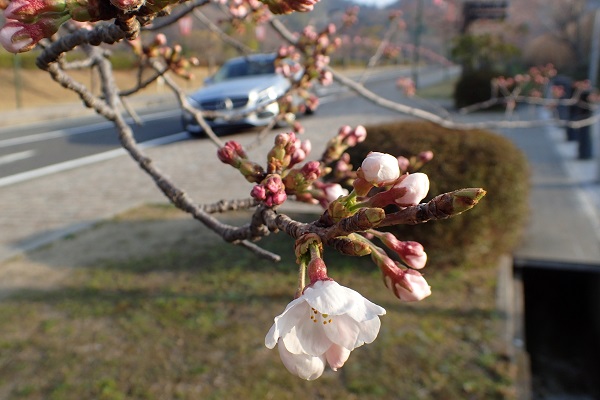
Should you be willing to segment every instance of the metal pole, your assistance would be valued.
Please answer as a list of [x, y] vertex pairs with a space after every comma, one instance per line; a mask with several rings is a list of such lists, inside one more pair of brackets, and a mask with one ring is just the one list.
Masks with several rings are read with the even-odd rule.
[[414, 39], [412, 71], [412, 79], [416, 88], [420, 87], [418, 82], [419, 76], [418, 70], [419, 66], [418, 65], [420, 61], [420, 56], [419, 52], [420, 46], [420, 37], [422, 32], [423, 22], [423, 0], [418, 0], [417, 5], [416, 16], [415, 14], [416, 26], [414, 32]]
[[597, 85], [598, 72], [600, 57], [600, 9], [596, 9], [594, 17], [593, 28], [591, 44], [590, 51], [590, 58], [588, 74], [588, 78], [593, 88]]

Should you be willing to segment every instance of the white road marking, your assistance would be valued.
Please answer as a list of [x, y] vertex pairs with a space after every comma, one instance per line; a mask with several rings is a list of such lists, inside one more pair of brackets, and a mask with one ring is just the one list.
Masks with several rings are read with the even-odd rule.
[[[97, 123], [73, 128], [57, 130], [53, 131], [18, 137], [8, 139], [0, 140], [0, 148], [2, 148], [57, 138], [92, 132], [96, 130], [109, 128], [113, 126], [113, 122], [101, 122]], [[148, 122], [159, 119], [175, 116], [181, 113], [180, 109], [175, 109], [146, 115], [142, 117], [142, 122]], [[131, 123], [133, 121], [127, 121]]]
[[[44, 167], [5, 177], [0, 179], [0, 187], [4, 187], [13, 184], [48, 175], [54, 173], [72, 169], [82, 166], [91, 164], [111, 159], [128, 153], [123, 149], [119, 148], [113, 150], [84, 157]], [[139, 144], [140, 148], [149, 148], [174, 142], [189, 138], [188, 132], [180, 132], [175, 134], [147, 141]]]
[[2, 156], [0, 156], [0, 165], [8, 164], [17, 161], [29, 158], [35, 155], [37, 151], [33, 150], [28, 150], [22, 152], [14, 153]]

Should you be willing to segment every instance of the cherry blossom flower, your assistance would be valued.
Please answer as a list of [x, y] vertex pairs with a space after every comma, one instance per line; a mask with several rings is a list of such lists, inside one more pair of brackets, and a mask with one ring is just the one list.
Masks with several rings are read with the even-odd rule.
[[385, 309], [371, 302], [355, 291], [340, 285], [332, 280], [318, 280], [305, 288], [301, 296], [289, 303], [284, 312], [274, 319], [274, 323], [265, 338], [265, 346], [272, 350], [278, 343], [281, 358], [288, 371], [304, 379], [317, 379], [322, 373], [321, 364], [327, 362], [332, 369], [336, 370], [344, 365], [352, 350], [366, 343], [371, 343], [377, 337], [380, 327], [379, 315], [385, 315]]

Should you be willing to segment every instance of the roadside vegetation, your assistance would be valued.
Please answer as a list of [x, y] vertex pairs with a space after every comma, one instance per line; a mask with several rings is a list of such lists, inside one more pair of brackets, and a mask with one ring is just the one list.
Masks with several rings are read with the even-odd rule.
[[395, 123], [367, 126], [368, 140], [349, 150], [354, 165], [359, 164], [369, 151], [381, 151], [408, 158], [416, 158], [420, 152], [431, 150], [434, 154], [433, 159], [425, 164], [421, 170], [430, 177], [431, 187], [426, 201], [441, 193], [464, 187], [481, 187], [488, 191], [477, 207], [467, 213], [445, 220], [412, 226], [402, 225], [391, 228], [395, 235], [403, 240], [414, 240], [423, 244], [429, 256], [428, 264], [452, 268], [482, 265], [494, 265], [502, 255], [511, 253], [521, 238], [528, 213], [529, 169], [526, 157], [510, 140], [495, 133], [481, 129], [465, 130], [451, 130], [428, 122], [418, 121], [402, 121]]
[[[467, 271], [459, 267], [441, 270], [430, 264], [427, 278], [433, 288], [433, 295], [419, 304], [401, 304], [384, 287], [378, 270], [369, 260], [338, 256], [332, 252], [325, 254], [331, 273], [341, 284], [359, 288], [364, 296], [388, 309], [377, 341], [352, 353], [351, 361], [337, 373], [330, 371], [317, 381], [305, 383], [282, 368], [277, 352], [265, 349], [263, 341], [275, 315], [279, 314], [293, 295], [295, 262], [289, 251], [291, 242], [280, 234], [266, 239], [266, 247], [285, 256], [280, 264], [270, 264], [223, 242], [169, 206], [144, 206], [84, 232], [28, 254], [30, 260], [41, 260], [57, 269], [68, 269], [68, 276], [55, 288], [40, 290], [23, 290], [0, 301], [0, 397], [15, 399], [280, 399], [311, 398], [334, 399], [503, 399], [512, 397], [510, 367], [498, 330], [503, 318], [495, 309], [495, 267], [487, 264]], [[65, 263], [64, 253], [90, 254], [73, 265]], [[230, 222], [247, 221], [247, 215], [237, 214]]]

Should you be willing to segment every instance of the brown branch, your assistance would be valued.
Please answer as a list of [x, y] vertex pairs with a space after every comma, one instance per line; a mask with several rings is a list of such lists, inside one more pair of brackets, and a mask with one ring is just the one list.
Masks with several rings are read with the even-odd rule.
[[254, 52], [252, 49], [224, 32], [219, 26], [215, 24], [200, 11], [201, 10], [196, 9], [193, 11], [193, 15], [201, 22], [207, 26], [210, 31], [217, 34], [222, 41], [230, 45], [242, 54], [250, 54]]
[[[224, 143], [220, 140], [205, 120], [203, 116], [202, 112], [192, 107], [183, 92], [172, 78], [167, 73], [163, 73], [163, 77], [168, 86], [169, 86], [176, 96], [182, 109], [192, 114], [207, 135], [216, 146], [223, 147]], [[150, 60], [150, 64], [155, 71], [162, 71], [166, 68], [155, 60]]]
[[158, 21], [154, 20], [151, 25], [149, 25], [142, 27], [142, 31], [155, 31], [160, 30], [176, 22], [197, 8], [206, 5], [212, 2], [209, 0], [194, 0], [184, 4], [183, 6], [177, 8], [177, 11], [167, 17], [161, 17]]
[[[369, 90], [361, 84], [349, 78], [344, 76], [332, 68], [326, 67], [332, 74], [334, 80], [346, 87], [365, 99], [377, 105], [402, 114], [409, 115], [434, 123], [446, 128], [453, 129], [478, 129], [521, 128], [529, 128], [555, 125], [561, 127], [580, 128], [584, 126], [588, 126], [600, 120], [600, 115], [595, 115], [588, 118], [577, 121], [568, 121], [556, 119], [535, 120], [523, 121], [498, 121], [470, 122], [466, 123], [454, 121], [425, 110], [399, 103], [382, 97]], [[270, 24], [281, 37], [292, 45], [296, 45], [296, 39], [292, 33], [277, 19], [271, 19]]]
[[378, 227], [392, 226], [402, 224], [413, 225], [425, 223], [432, 220], [443, 220], [457, 215], [470, 209], [475, 206], [486, 193], [482, 188], [468, 188], [466, 189], [461, 189], [438, 195], [428, 202], [404, 208], [397, 212], [388, 214], [383, 221], [379, 223]]
[[219, 202], [212, 204], [206, 204], [200, 206], [202, 210], [210, 214], [215, 213], [223, 213], [229, 211], [235, 211], [247, 209], [257, 206], [258, 202], [252, 198], [246, 198], [248, 199], [232, 200], [220, 200]]
[[113, 24], [98, 24], [92, 30], [79, 29], [69, 34], [64, 36], [47, 46], [36, 60], [36, 66], [43, 70], [49, 70], [51, 64], [55, 63], [62, 54], [66, 53], [83, 44], [90, 44], [96, 46], [102, 43], [112, 44], [125, 38], [125, 32], [117, 26]]

